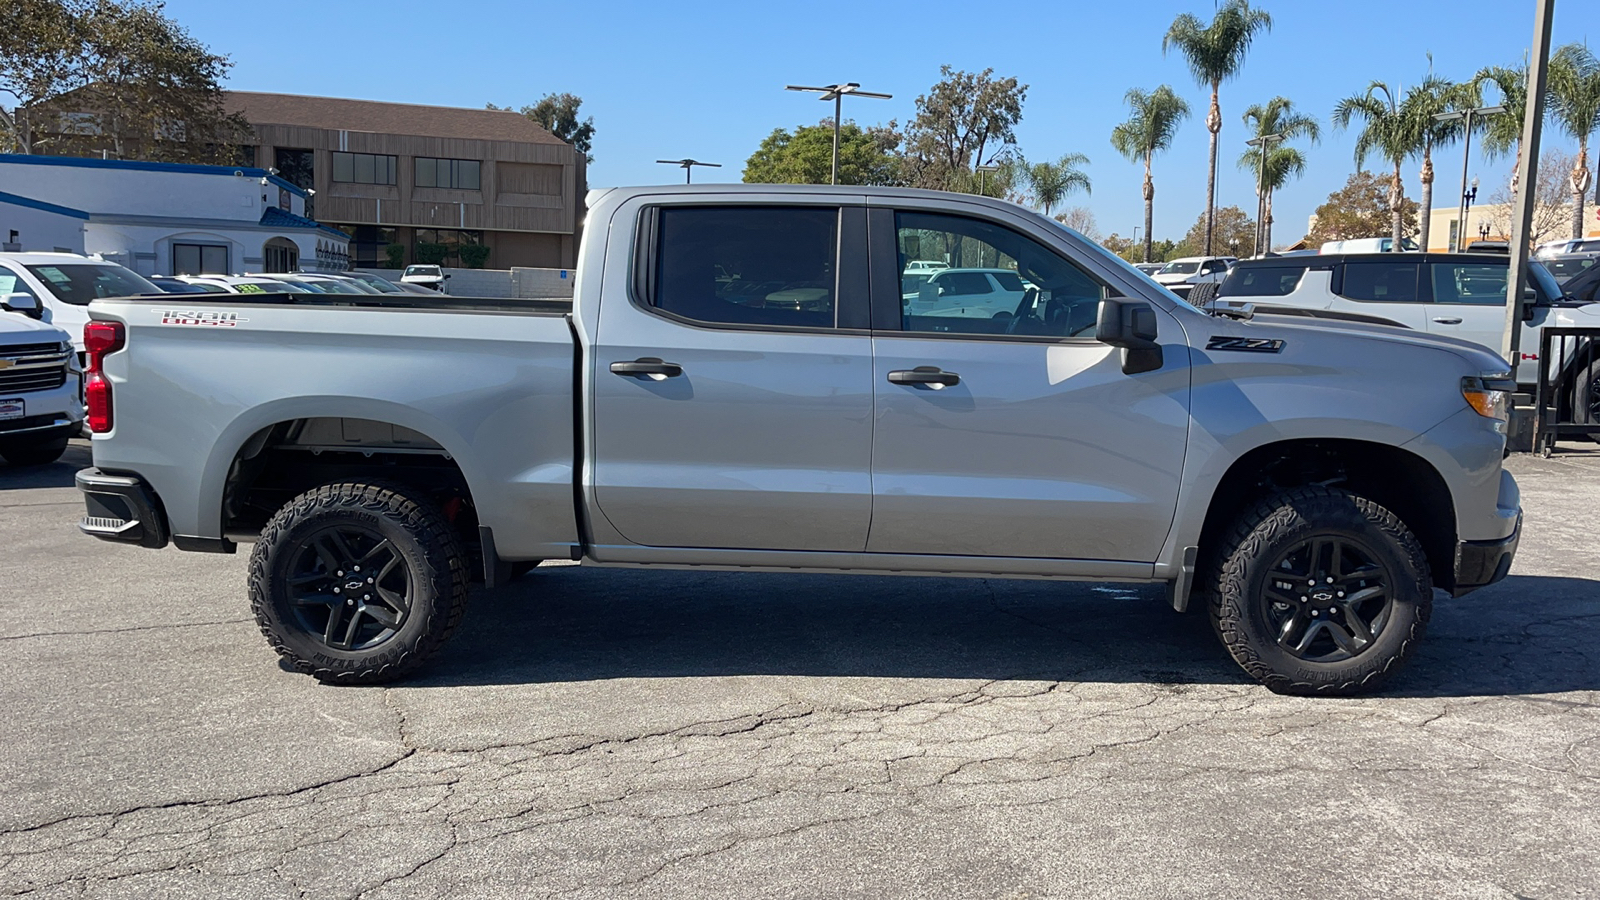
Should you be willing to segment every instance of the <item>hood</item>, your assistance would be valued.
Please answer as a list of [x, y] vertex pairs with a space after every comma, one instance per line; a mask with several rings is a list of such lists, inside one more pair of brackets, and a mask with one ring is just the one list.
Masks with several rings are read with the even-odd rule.
[[71, 342], [71, 335], [64, 329], [44, 321], [34, 319], [20, 313], [0, 312], [0, 345], [35, 343], [51, 340]]
[[1241, 323], [1287, 333], [1291, 332], [1298, 336], [1306, 333], [1348, 335], [1386, 343], [1445, 350], [1460, 357], [1478, 372], [1504, 372], [1511, 369], [1505, 360], [1478, 344], [1460, 339], [1397, 326], [1373, 324], [1344, 320], [1258, 314], [1253, 319]]
[[1178, 273], [1159, 274], [1159, 273], [1151, 276], [1156, 281], [1161, 284], [1175, 284], [1188, 282], [1195, 277], [1197, 273], [1184, 274]]

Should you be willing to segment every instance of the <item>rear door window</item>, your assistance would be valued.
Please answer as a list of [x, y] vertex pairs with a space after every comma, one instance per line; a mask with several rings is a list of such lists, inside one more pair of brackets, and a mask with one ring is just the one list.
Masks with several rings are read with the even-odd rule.
[[732, 325], [834, 327], [838, 210], [831, 207], [736, 207], [666, 207], [659, 210], [653, 284], [647, 289], [648, 303], [664, 312], [702, 322]]
[[1418, 262], [1354, 261], [1344, 264], [1343, 285], [1339, 295], [1351, 300], [1374, 302], [1412, 303], [1419, 302], [1418, 282], [1419, 266]]

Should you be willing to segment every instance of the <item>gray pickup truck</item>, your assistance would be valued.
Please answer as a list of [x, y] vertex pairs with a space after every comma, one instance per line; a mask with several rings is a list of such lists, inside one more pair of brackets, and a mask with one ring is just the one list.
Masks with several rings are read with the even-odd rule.
[[[247, 592], [264, 634], [291, 666], [331, 683], [374, 683], [405, 676], [432, 654], [460, 620], [471, 582], [496, 586], [549, 558], [599, 565], [1166, 583], [1175, 610], [1203, 604], [1227, 649], [1251, 676], [1280, 692], [1342, 695], [1376, 687], [1421, 639], [1437, 589], [1458, 595], [1505, 577], [1520, 535], [1520, 493], [1502, 464], [1507, 402], [1504, 361], [1466, 342], [1355, 322], [1200, 312], [1077, 233], [1012, 204], [967, 195], [894, 189], [710, 185], [609, 190], [591, 195], [572, 304], [388, 296], [200, 295], [94, 301], [86, 337], [94, 465], [77, 476], [89, 509], [81, 529], [104, 540], [222, 553], [253, 541]], [[906, 297], [907, 265], [932, 260], [953, 268], [1014, 271], [1023, 288], [1011, 308], [925, 309]]]

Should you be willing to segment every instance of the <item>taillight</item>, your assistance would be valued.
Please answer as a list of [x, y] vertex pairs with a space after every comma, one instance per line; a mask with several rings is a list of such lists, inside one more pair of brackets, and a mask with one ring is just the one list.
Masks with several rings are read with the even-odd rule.
[[125, 328], [120, 322], [92, 320], [85, 325], [84, 340], [86, 354], [85, 391], [88, 424], [92, 433], [108, 433], [112, 428], [112, 387], [102, 370], [104, 357], [122, 348], [125, 343]]

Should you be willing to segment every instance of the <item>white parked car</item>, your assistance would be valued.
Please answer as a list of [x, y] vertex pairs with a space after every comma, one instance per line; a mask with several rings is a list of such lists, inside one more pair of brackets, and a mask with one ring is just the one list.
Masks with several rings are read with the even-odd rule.
[[10, 465], [41, 465], [55, 461], [64, 451], [70, 438], [79, 433], [84, 414], [81, 392], [81, 372], [70, 335], [62, 328], [32, 317], [41, 312], [36, 297], [24, 292], [12, 292], [0, 298], [0, 366], [0, 456]]
[[1167, 263], [1151, 277], [1164, 287], [1180, 296], [1185, 296], [1196, 284], [1212, 282], [1219, 283], [1225, 279], [1229, 270], [1238, 259], [1232, 257], [1183, 257]]
[[79, 351], [83, 350], [83, 329], [89, 318], [87, 308], [89, 302], [97, 298], [163, 294], [162, 289], [131, 270], [115, 263], [71, 253], [40, 253], [0, 253], [0, 296], [13, 293], [24, 293], [37, 299], [39, 318], [65, 329]]
[[[1321, 245], [1319, 252], [1323, 254], [1340, 253], [1352, 253], [1393, 252], [1394, 245], [1392, 237], [1373, 237], [1326, 242]], [[1415, 252], [1420, 249], [1416, 242], [1409, 238], [1403, 238], [1401, 244], [1401, 252]]]
[[1002, 312], [1010, 315], [1018, 308], [1029, 285], [1014, 270], [1001, 268], [945, 268], [932, 274], [912, 291], [907, 291], [906, 275], [902, 279], [902, 296], [908, 316], [949, 316], [974, 317], [981, 314], [991, 316]]
[[401, 278], [402, 283], [421, 285], [442, 292], [450, 276], [442, 271], [441, 267], [437, 265], [412, 265], [406, 267]]
[[313, 292], [340, 294], [377, 295], [379, 291], [359, 280], [340, 276], [299, 272], [292, 273], [265, 273], [249, 276], [252, 277], [277, 281], [301, 287]]
[[206, 287], [217, 293], [259, 294], [264, 293], [312, 293], [307, 288], [293, 284], [281, 282], [262, 276], [196, 275], [177, 276], [177, 279], [187, 283]]

